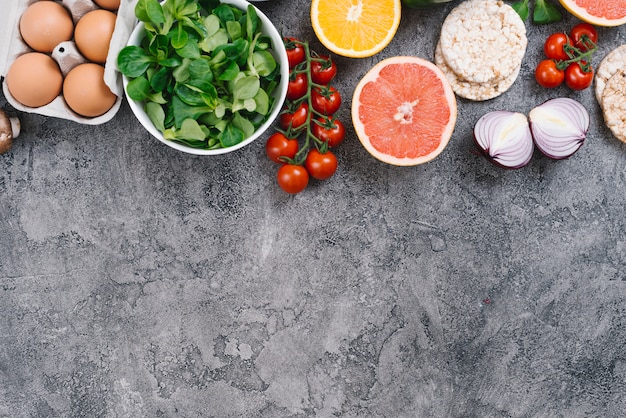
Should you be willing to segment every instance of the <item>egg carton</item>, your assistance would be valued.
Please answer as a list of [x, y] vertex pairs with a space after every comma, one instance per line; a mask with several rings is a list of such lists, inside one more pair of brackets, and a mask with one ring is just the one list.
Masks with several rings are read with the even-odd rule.
[[[0, 35], [0, 75], [3, 79], [2, 84], [3, 93], [8, 103], [18, 111], [71, 120], [83, 124], [95, 125], [110, 121], [119, 109], [124, 95], [121, 75], [117, 70], [116, 62], [119, 51], [125, 46], [136, 23], [134, 8], [137, 0], [122, 0], [117, 13], [116, 23], [105, 64], [105, 83], [118, 98], [111, 109], [101, 116], [95, 117], [84, 117], [71, 110], [61, 95], [46, 105], [35, 108], [24, 106], [15, 99], [8, 90], [5, 77], [11, 65], [17, 57], [32, 50], [23, 40], [19, 31], [19, 20], [24, 11], [31, 4], [42, 0], [12, 0], [3, 2], [3, 10], [0, 16], [0, 27], [5, 28], [4, 35]], [[52, 58], [59, 64], [63, 76], [75, 66], [87, 60], [80, 55], [73, 41], [67, 41], [58, 45], [52, 53]], [[86, 13], [99, 8], [92, 0], [63, 0], [58, 2], [67, 8], [75, 23]]]

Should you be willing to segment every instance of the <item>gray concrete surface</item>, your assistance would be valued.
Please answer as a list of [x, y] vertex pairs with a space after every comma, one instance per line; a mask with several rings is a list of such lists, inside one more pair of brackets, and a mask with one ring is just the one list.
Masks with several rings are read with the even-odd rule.
[[[274, 179], [276, 167], [263, 156], [264, 139], [231, 155], [209, 158], [187, 156], [159, 144], [137, 123], [125, 102], [114, 120], [98, 127], [22, 113], [23, 133], [10, 153], [0, 156], [0, 417], [621, 417], [626, 409], [626, 196], [626, 149], [605, 128], [591, 90], [575, 93], [563, 88], [550, 91], [537, 87], [532, 75], [547, 34], [568, 29], [577, 21], [566, 14], [564, 22], [541, 28], [528, 23], [530, 42], [520, 77], [507, 94], [483, 104], [459, 100], [459, 120], [450, 145], [434, 162], [413, 168], [392, 167], [374, 160], [360, 145], [351, 127], [339, 153], [339, 173], [292, 198], [279, 190]], [[570, 96], [584, 102], [593, 117], [588, 141], [572, 159], [556, 162], [536, 154], [529, 166], [517, 171], [502, 171], [472, 153], [471, 127], [482, 114], [498, 108], [526, 112], [549, 97]], [[336, 85], [346, 98], [339, 116], [350, 126], [350, 98], [357, 82], [378, 60], [395, 55], [416, 55], [432, 59], [438, 29], [452, 4], [425, 11], [403, 10], [401, 26], [392, 43], [378, 55], [365, 59], [336, 58], [341, 68]], [[310, 40], [315, 51], [324, 52], [310, 28], [307, 0], [259, 2], [283, 33]], [[594, 61], [626, 41], [626, 28], [600, 29], [600, 45]]]

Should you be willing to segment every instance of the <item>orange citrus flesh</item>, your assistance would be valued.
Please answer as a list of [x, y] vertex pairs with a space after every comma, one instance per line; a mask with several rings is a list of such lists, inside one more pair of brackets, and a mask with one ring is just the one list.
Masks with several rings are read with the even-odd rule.
[[622, 0], [560, 0], [562, 5], [571, 13], [580, 19], [589, 23], [601, 26], [618, 26], [626, 23], [626, 1]]
[[383, 61], [376, 66], [364, 77], [356, 88], [353, 100], [353, 121], [357, 134], [368, 151], [378, 159], [396, 165], [416, 165], [433, 159], [445, 148], [453, 131], [456, 120], [456, 99], [445, 76], [434, 64], [417, 57], [394, 57]]
[[356, 58], [372, 56], [388, 45], [393, 38], [399, 25], [401, 12], [401, 0], [313, 0], [311, 6], [311, 19], [313, 28], [321, 43], [331, 51], [339, 55]]

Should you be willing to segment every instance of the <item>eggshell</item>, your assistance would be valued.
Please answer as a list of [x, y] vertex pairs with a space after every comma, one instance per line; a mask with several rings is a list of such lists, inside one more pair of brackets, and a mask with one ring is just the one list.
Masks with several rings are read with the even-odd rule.
[[66, 76], [63, 85], [63, 95], [66, 103], [73, 111], [80, 115], [87, 117], [94, 117], [102, 115], [112, 108], [116, 101], [117, 97], [104, 82], [104, 66], [93, 63], [83, 63], [73, 68]]
[[19, 22], [19, 31], [24, 41], [29, 46], [36, 51], [50, 53], [60, 43], [71, 39], [73, 34], [74, 28], [72, 17], [69, 12], [61, 5], [53, 1], [45, 0], [36, 2], [28, 6], [22, 15]]
[[95, 3], [102, 8], [114, 11], [118, 9], [120, 5], [120, 0], [94, 0]]
[[49, 55], [39, 52], [30, 52], [21, 55], [11, 64], [5, 78], [6, 85], [13, 98], [24, 106], [36, 108], [46, 105], [51, 102], [61, 93], [63, 81], [63, 76], [57, 63]]
[[117, 16], [113, 12], [102, 9], [98, 9], [87, 13], [77, 22], [74, 33], [75, 42], [81, 54], [90, 61], [97, 63], [105, 63], [113, 33]]
[[[70, 13], [75, 24], [87, 13], [100, 7], [92, 0], [0, 0], [0, 35], [0, 93], [6, 100], [8, 104], [18, 111], [74, 121], [81, 124], [92, 125], [98, 125], [110, 120], [115, 116], [123, 102], [124, 92], [121, 74], [116, 69], [116, 57], [119, 52], [127, 43], [129, 36], [137, 22], [134, 9], [139, 0], [122, 0], [116, 14], [115, 28], [109, 45], [107, 59], [103, 65], [105, 69], [104, 82], [117, 97], [112, 107], [104, 114], [94, 117], [88, 117], [80, 115], [71, 109], [66, 102], [61, 92], [49, 103], [38, 107], [27, 106], [16, 99], [9, 89], [6, 77], [11, 66], [20, 56], [33, 51], [33, 48], [26, 44], [20, 33], [19, 26], [21, 17], [30, 5], [40, 2], [60, 4]], [[77, 48], [73, 48], [72, 39], [58, 44], [51, 53], [47, 53], [57, 62], [62, 74], [66, 74], [75, 66], [87, 59], [77, 52]], [[43, 83], [43, 88], [36, 87], [32, 89], [43, 94], [47, 85]], [[33, 66], [41, 67], [40, 63]], [[13, 72], [19, 75], [20, 71]]]

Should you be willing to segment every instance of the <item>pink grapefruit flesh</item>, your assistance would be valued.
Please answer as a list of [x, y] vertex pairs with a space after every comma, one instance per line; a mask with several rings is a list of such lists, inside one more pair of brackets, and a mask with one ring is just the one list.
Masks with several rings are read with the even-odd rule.
[[563, 7], [576, 17], [588, 23], [600, 26], [618, 26], [626, 23], [626, 1], [622, 0], [560, 0]]
[[356, 133], [366, 150], [377, 159], [392, 165], [407, 166], [417, 165], [430, 161], [439, 155], [447, 145], [455, 127], [457, 115], [456, 98], [444, 74], [432, 62], [418, 57], [406, 56], [399, 56], [385, 59], [370, 69], [357, 85], [352, 99], [352, 119]]

